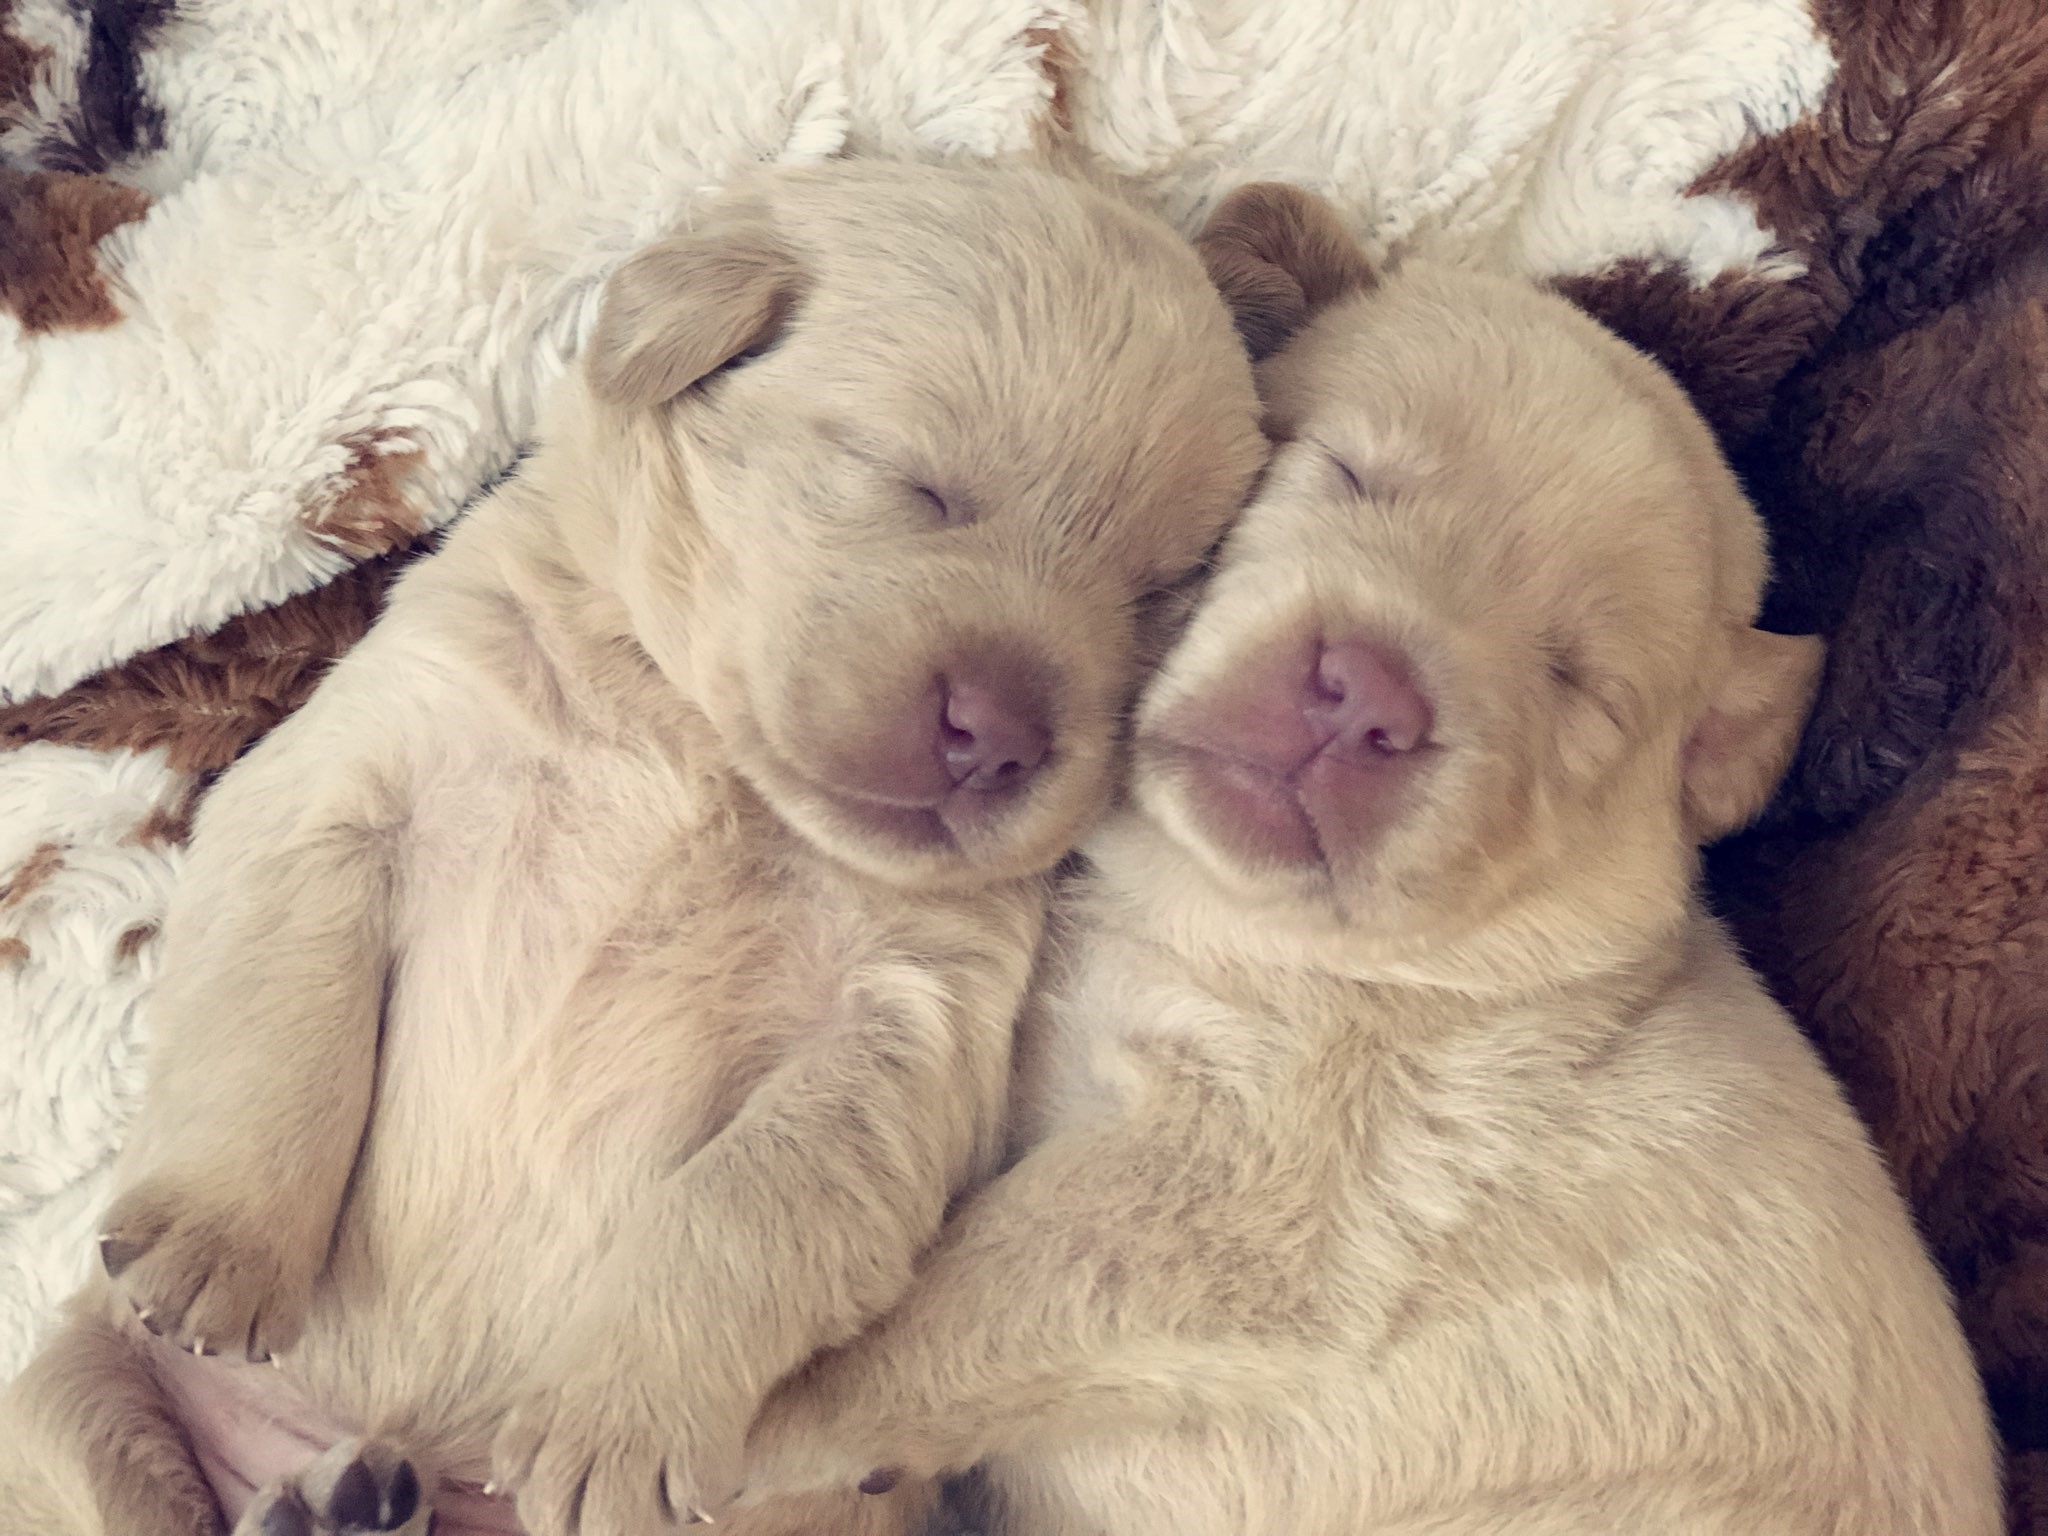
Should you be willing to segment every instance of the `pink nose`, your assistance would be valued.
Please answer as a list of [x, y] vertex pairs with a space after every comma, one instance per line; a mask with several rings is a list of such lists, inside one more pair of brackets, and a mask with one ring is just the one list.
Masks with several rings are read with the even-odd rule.
[[1043, 763], [1052, 737], [1043, 712], [1027, 695], [1028, 690], [1006, 688], [990, 680], [959, 676], [946, 681], [938, 731], [940, 755], [953, 786], [979, 794], [1000, 794], [1019, 790]]
[[1251, 862], [1302, 865], [1356, 859], [1403, 816], [1433, 741], [1434, 711], [1406, 656], [1394, 646], [1361, 637], [1327, 640], [1301, 636], [1243, 656], [1217, 686], [1168, 712], [1149, 733], [1173, 768], [1207, 836]]
[[1395, 653], [1368, 642], [1349, 640], [1326, 644], [1305, 684], [1300, 712], [1316, 739], [1317, 750], [1334, 750], [1355, 758], [1401, 756], [1424, 744], [1434, 723], [1430, 703], [1414, 683], [1404, 662]]

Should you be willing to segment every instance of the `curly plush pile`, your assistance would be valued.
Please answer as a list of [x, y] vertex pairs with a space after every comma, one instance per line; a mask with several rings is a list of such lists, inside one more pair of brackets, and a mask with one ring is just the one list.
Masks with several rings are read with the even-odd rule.
[[425, 0], [397, 10], [365, 0], [0, 0], [0, 745], [0, 1028], [0, 1373], [16, 1368], [84, 1266], [106, 1173], [138, 1089], [156, 931], [196, 796], [367, 627], [385, 581], [516, 457], [542, 390], [573, 359], [607, 271], [750, 160], [1025, 153], [1067, 140], [1189, 229], [1237, 182], [1289, 178], [1330, 194], [1381, 260], [1419, 251], [1546, 278], [1672, 367], [1713, 423], [1775, 530], [1778, 627], [1826, 632], [1834, 648], [1822, 700], [1791, 778], [1764, 826], [1714, 854], [1715, 886], [1758, 963], [1844, 1075], [1954, 1282], [2014, 1457], [2015, 1531], [2048, 1531], [2048, 629], [2048, 22], [2038, 0], [1379, 0]]

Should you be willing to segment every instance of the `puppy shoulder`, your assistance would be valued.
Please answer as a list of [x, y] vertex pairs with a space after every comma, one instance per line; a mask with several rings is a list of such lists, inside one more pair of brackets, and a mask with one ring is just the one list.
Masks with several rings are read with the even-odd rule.
[[1871, 1137], [1813, 1047], [1744, 961], [1719, 923], [1698, 914], [1679, 967], [1666, 991], [1631, 1028], [1598, 1076], [1616, 1152], [1640, 1151], [1646, 1185], [1667, 1184], [1677, 1201], [1699, 1199], [1740, 1214], [1746, 1236], [1822, 1264], [1853, 1264], [1880, 1290], [1919, 1288], [1930, 1271], [1905, 1210]]
[[1723, 1135], [1788, 1152], [1797, 1144], [1820, 1143], [1867, 1148], [1867, 1141], [1836, 1084], [1787, 1012], [1775, 1001], [1717, 921], [1697, 911], [1688, 917], [1671, 970], [1657, 992], [1622, 1018], [1615, 1045], [1588, 1075], [1588, 1083], [1631, 1115], [1655, 1110], [1669, 1130], [1717, 1142]]

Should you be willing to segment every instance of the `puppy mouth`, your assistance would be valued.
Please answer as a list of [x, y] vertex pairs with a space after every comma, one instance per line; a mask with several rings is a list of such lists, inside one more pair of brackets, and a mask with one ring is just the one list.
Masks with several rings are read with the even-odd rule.
[[864, 796], [825, 786], [806, 778], [805, 782], [811, 793], [831, 806], [835, 814], [857, 822], [866, 830], [910, 850], [958, 855], [963, 852], [957, 836], [937, 805]]
[[[829, 806], [834, 814], [858, 823], [863, 829], [914, 853], [935, 853], [971, 860], [978, 850], [996, 847], [1009, 829], [1023, 818], [1032, 796], [1028, 787], [987, 792], [958, 789], [943, 795], [897, 796], [833, 784], [783, 761], [780, 766], [813, 797]], [[1050, 754], [1039, 770], [1039, 779], [1058, 773], [1058, 758]]]
[[1332, 750], [1319, 750], [1292, 764], [1266, 762], [1215, 744], [1155, 731], [1139, 737], [1139, 772], [1163, 773], [1185, 804], [1197, 833], [1249, 874], [1307, 876], [1333, 901], [1341, 877], [1354, 881], [1367, 872], [1385, 836], [1404, 819], [1414, 778], [1442, 749], [1433, 743], [1419, 743], [1385, 762], [1358, 761]]
[[1335, 874], [1322, 830], [1300, 790], [1300, 769], [1290, 773], [1209, 747], [1164, 736], [1144, 734], [1135, 742], [1141, 772], [1164, 771], [1182, 792], [1203, 836], [1257, 865], [1317, 870], [1327, 879]]

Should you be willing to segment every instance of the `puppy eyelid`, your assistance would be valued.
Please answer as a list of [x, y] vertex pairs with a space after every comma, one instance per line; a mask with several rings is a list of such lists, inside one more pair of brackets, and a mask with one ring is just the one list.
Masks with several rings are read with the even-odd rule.
[[1361, 499], [1366, 498], [1367, 494], [1365, 483], [1360, 475], [1343, 456], [1327, 448], [1323, 448], [1322, 452], [1327, 460], [1339, 473], [1351, 494]]
[[912, 488], [915, 495], [923, 503], [935, 522], [946, 527], [963, 526], [976, 520], [971, 508], [961, 503], [950, 500], [928, 486], [916, 483]]
[[1551, 643], [1544, 646], [1549, 676], [1557, 687], [1578, 697], [1595, 709], [1613, 726], [1627, 735], [1628, 727], [1624, 709], [1588, 676], [1581, 655], [1560, 643]]

